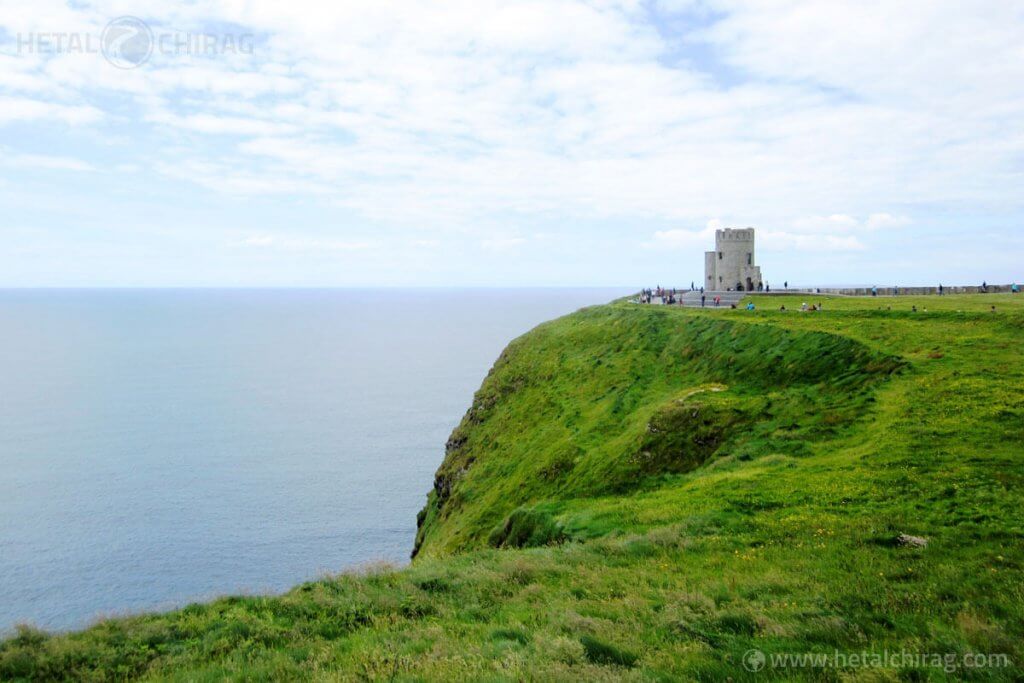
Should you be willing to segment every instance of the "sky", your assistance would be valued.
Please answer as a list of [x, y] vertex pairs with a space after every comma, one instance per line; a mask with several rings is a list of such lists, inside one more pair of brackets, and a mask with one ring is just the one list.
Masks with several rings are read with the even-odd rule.
[[106, 1], [0, 0], [0, 287], [623, 286], [687, 286], [702, 279], [703, 251], [712, 249], [716, 227], [755, 227], [758, 262], [768, 282], [811, 285], [972, 283], [1024, 281], [1024, 1], [836, 0], [810, 3], [781, 0], [436, 0], [288, 0]]

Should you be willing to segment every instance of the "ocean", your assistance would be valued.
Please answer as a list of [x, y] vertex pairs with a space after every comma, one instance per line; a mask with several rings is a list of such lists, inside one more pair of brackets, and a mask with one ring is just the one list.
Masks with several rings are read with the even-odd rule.
[[165, 609], [226, 594], [280, 592], [309, 579], [379, 561], [406, 563], [415, 533], [415, 519], [444, 454], [444, 444], [496, 357], [509, 341], [545, 320], [629, 293], [625, 289], [338, 290], [0, 290], [0, 634], [23, 622], [56, 631], [82, 627], [102, 617]]

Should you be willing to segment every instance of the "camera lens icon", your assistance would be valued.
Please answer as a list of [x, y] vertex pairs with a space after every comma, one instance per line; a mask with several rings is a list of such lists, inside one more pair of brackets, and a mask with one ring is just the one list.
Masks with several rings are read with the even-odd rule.
[[761, 650], [755, 649], [749, 649], [744, 655], [742, 660], [744, 668], [750, 672], [759, 672], [766, 666], [766, 656]]
[[146, 62], [151, 56], [154, 46], [154, 39], [152, 31], [147, 24], [140, 19], [130, 16], [123, 16], [112, 20], [105, 27], [101, 35], [101, 44], [102, 54], [109, 63], [118, 68], [125, 69], [135, 68]]

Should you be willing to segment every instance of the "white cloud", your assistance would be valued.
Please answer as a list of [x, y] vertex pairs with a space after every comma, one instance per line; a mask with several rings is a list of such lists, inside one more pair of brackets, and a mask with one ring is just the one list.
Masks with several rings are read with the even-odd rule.
[[[937, 205], [966, 206], [978, 213], [1024, 211], [1024, 19], [1011, 2], [942, 0], [905, 4], [841, 0], [812, 4], [790, 0], [661, 0], [653, 5], [632, 0], [443, 0], [440, 6], [396, 0], [202, 2], [183, 4], [145, 2], [132, 9], [158, 27], [234, 26], [260, 37], [254, 54], [205, 59], [158, 55], [140, 69], [115, 70], [98, 55], [0, 55], [0, 125], [38, 126], [49, 149], [59, 149], [60, 135], [123, 136], [123, 149], [144, 149], [159, 176], [227, 196], [224, 202], [287, 201], [320, 203], [361, 223], [381, 223], [407, 232], [396, 243], [422, 247], [453, 231], [490, 253], [514, 249], [537, 230], [584, 238], [589, 225], [614, 225], [636, 245], [684, 251], [712, 248], [713, 227], [699, 227], [705, 216], [759, 228], [766, 249], [852, 252], [867, 249], [886, 231], [922, 223], [919, 213]], [[9, 36], [19, 31], [98, 30], [123, 10], [120, 3], [39, 2], [0, 4], [0, 21]], [[29, 137], [16, 153], [42, 155]], [[76, 128], [69, 133], [53, 133], [54, 123]], [[630, 229], [651, 224], [638, 240]]]
[[491, 251], [506, 251], [525, 244], [527, 240], [521, 237], [501, 237], [497, 238], [491, 238], [482, 240], [480, 244], [483, 249]]
[[783, 252], [789, 251], [834, 252], [863, 251], [869, 247], [866, 241], [876, 231], [898, 228], [907, 225], [911, 222], [909, 218], [882, 212], [876, 212], [862, 218], [846, 214], [832, 214], [824, 216], [810, 216], [797, 218], [788, 225], [780, 229], [771, 227], [758, 233], [760, 244], [766, 251]]
[[799, 234], [839, 235], [844, 236], [854, 232], [860, 234], [905, 226], [911, 223], [909, 217], [882, 212], [872, 213], [863, 219], [845, 214], [834, 214], [826, 216], [813, 216], [797, 218], [789, 227], [789, 231]]
[[374, 242], [324, 239], [303, 237], [263, 235], [254, 235], [239, 241], [231, 243], [231, 246], [265, 249], [278, 249], [290, 251], [356, 251], [370, 249], [379, 245]]
[[[952, 200], [1006, 202], [1018, 176], [1004, 170], [1024, 149], [1024, 133], [1009, 133], [1024, 115], [1023, 23], [1003, 6], [973, 10], [940, 1], [907, 11], [850, 1], [812, 7], [792, 2], [749, 3], [709, 0], [699, 5], [719, 17], [709, 29], [671, 37], [662, 35], [639, 3], [554, 0], [546, 3], [450, 0], [444, 10], [398, 1], [333, 3], [252, 1], [244, 4], [148, 5], [155, 25], [194, 26], [226, 21], [267, 38], [253, 54], [206, 61], [167, 56], [127, 73], [82, 55], [60, 55], [18, 68], [17, 85], [75, 93], [118, 92], [134, 97], [146, 121], [217, 138], [256, 137], [239, 148], [247, 155], [246, 173], [225, 181], [194, 174], [197, 184], [231, 194], [324, 192], [371, 218], [405, 223], [425, 215], [471, 227], [495, 211], [558, 212], [581, 217], [651, 217], [674, 221], [731, 209], [759, 225], [840, 207], [843, 214], [863, 213], [865, 205]], [[751, 76], [728, 88], [716, 84], [715, 67], [667, 66], [665, 53], [702, 40], [717, 56]], [[38, 100], [35, 105], [0, 106], [0, 121], [45, 116], [80, 122], [97, 122], [101, 111]], [[69, 25], [101, 27], [107, 18], [102, 8], [60, 6]], [[207, 147], [197, 141], [180, 164], [206, 163]], [[28, 15], [6, 7], [0, 14], [9, 27], [28, 20]], [[933, 39], [938, 26], [958, 38], [941, 46]], [[693, 10], [694, 4], [667, 3], [661, 11]], [[689, 238], [670, 231], [659, 239], [675, 243]]]
[[[285, 177], [269, 174], [264, 169], [254, 168], [238, 159], [209, 161], [188, 159], [176, 162], [166, 161], [154, 163], [154, 169], [162, 175], [173, 179], [194, 183], [220, 193], [242, 197], [265, 195], [331, 195], [333, 188], [304, 177], [290, 176]], [[172, 153], [168, 155], [173, 160], [177, 156]]]
[[650, 243], [644, 243], [644, 247], [663, 249], [680, 249], [706, 251], [714, 249], [715, 231], [724, 227], [720, 219], [711, 219], [706, 224], [705, 228], [700, 230], [674, 229], [655, 232]]
[[252, 236], [234, 244], [234, 246], [255, 247], [271, 247], [275, 245], [275, 240], [273, 237], [265, 235], [261, 235], [257, 236]]
[[798, 233], [768, 230], [759, 232], [757, 236], [759, 241], [758, 248], [771, 252], [799, 251], [804, 252], [840, 252], [865, 250], [865, 245], [855, 236], [806, 233]]
[[[892, 225], [903, 225], [905, 220], [887, 214], [877, 213], [862, 221], [846, 214], [837, 214], [799, 218], [784, 229], [761, 226], [757, 233], [758, 248], [771, 252], [839, 252], [864, 250], [866, 246], [857, 233], [867, 230], [873, 230]], [[675, 229], [655, 232], [651, 241], [643, 246], [659, 249], [676, 249], [688, 251], [708, 251], [714, 249], [715, 231], [724, 227], [720, 219], [711, 219], [703, 230]]]
[[42, 120], [57, 121], [71, 125], [80, 125], [92, 123], [99, 121], [103, 115], [99, 109], [88, 105], [69, 105], [60, 103], [20, 97], [9, 97], [0, 95], [0, 126], [18, 121], [38, 122]]
[[665, 230], [655, 232], [651, 243], [647, 245], [653, 247], [679, 249], [697, 249], [703, 247], [707, 249], [707, 244], [713, 244], [713, 231], [709, 236], [708, 231], [695, 231], [680, 229]]
[[11, 153], [7, 150], [0, 149], [2, 163], [13, 167], [24, 168], [36, 168], [52, 170], [83, 171], [96, 171], [95, 166], [83, 160], [71, 157], [48, 155]]
[[176, 116], [165, 111], [151, 113], [147, 118], [150, 122], [208, 134], [257, 136], [261, 135], [278, 135], [296, 132], [296, 127], [285, 123], [262, 120], [256, 118], [207, 114], [197, 114], [186, 116]]
[[793, 229], [799, 232], [847, 232], [855, 230], [860, 227], [860, 222], [855, 218], [851, 216], [843, 214], [833, 214], [828, 216], [813, 216], [800, 218], [793, 222]]
[[891, 228], [896, 228], [906, 226], [912, 222], [907, 216], [897, 216], [887, 213], [872, 213], [865, 222], [865, 227], [869, 230], [881, 230]]

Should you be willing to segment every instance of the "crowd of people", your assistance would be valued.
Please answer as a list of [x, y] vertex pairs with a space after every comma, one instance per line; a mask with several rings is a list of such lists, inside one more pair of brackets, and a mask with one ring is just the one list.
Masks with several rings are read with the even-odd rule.
[[[646, 304], [654, 303], [654, 299], [658, 299], [660, 303], [670, 305], [685, 305], [684, 294], [686, 290], [664, 288], [659, 285], [653, 289], [649, 288], [641, 290], [638, 298], [633, 301], [637, 303]], [[721, 308], [723, 304], [721, 294], [715, 294], [709, 301], [703, 287], [697, 288], [692, 281], [689, 292], [699, 292], [700, 308], [710, 307]], [[824, 310], [821, 303], [810, 304], [803, 302], [800, 308], [800, 312], [816, 312]], [[941, 282], [936, 289], [938, 295], [943, 296], [947, 293], [947, 289]], [[1009, 292], [1016, 294], [1020, 292], [1020, 287], [1015, 283], [1011, 283]], [[986, 294], [989, 290], [988, 282], [982, 282], [979, 291]], [[753, 301], [748, 301], [744, 308], [750, 311], [757, 310]], [[877, 297], [879, 293], [877, 286], [873, 286], [870, 291], [872, 297]], [[897, 286], [892, 289], [893, 295], [899, 295], [901, 289]], [[737, 309], [737, 302], [728, 302], [728, 308]], [[778, 310], [784, 312], [788, 310], [784, 302]], [[788, 292], [788, 281], [783, 285]], [[917, 308], [915, 304], [911, 310], [917, 312]], [[695, 295], [691, 300], [696, 305]], [[892, 310], [892, 306], [888, 306], [886, 310]], [[995, 312], [994, 304], [990, 309]], [[767, 287], [762, 291], [771, 291]], [[816, 293], [821, 293], [820, 289], [816, 289]]]
[[[810, 305], [806, 302], [803, 302], [799, 310], [802, 312], [814, 312], [823, 310], [823, 306], [821, 303], [811, 304]], [[782, 304], [779, 310], [784, 312], [788, 310], [784, 304]]]
[[682, 303], [681, 300], [677, 301], [678, 290], [674, 288], [670, 290], [661, 288], [660, 285], [654, 289], [645, 289], [641, 291], [639, 303], [651, 304], [654, 297], [661, 299], [663, 303], [670, 304]]

